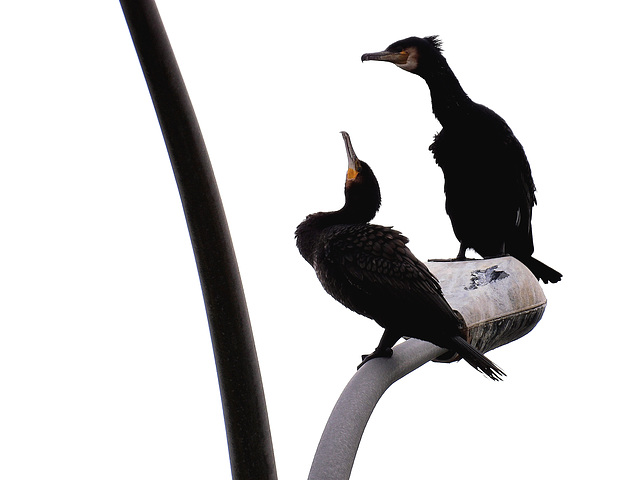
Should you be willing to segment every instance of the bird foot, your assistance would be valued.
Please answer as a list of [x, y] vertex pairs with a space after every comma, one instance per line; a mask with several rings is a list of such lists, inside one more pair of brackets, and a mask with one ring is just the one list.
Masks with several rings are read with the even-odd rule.
[[366, 363], [372, 359], [377, 358], [390, 358], [393, 354], [392, 348], [384, 347], [386, 348], [376, 348], [371, 354], [367, 355], [362, 355], [362, 361], [357, 367], [358, 370]]

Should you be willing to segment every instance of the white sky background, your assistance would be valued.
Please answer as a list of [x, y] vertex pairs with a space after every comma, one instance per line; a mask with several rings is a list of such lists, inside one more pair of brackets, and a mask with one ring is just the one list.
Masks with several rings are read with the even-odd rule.
[[[503, 115], [525, 147], [536, 181], [539, 205], [534, 209], [535, 256], [564, 273], [562, 283], [544, 287], [549, 306], [540, 324], [527, 336], [488, 355], [510, 375], [501, 383], [491, 382], [465, 364], [429, 364], [393, 386], [380, 402], [365, 433], [352, 475], [353, 480], [381, 478], [631, 478], [637, 476], [638, 387], [637, 358], [637, 239], [638, 35], [631, 2], [536, 2], [525, 8], [514, 2], [324, 2], [312, 7], [300, 2], [216, 2], [164, 0], [157, 2], [202, 128], [226, 210], [247, 295], [268, 404], [280, 479], [305, 479], [327, 417], [363, 353], [371, 352], [383, 331], [372, 322], [349, 311], [327, 296], [295, 247], [293, 231], [306, 214], [341, 207], [346, 158], [339, 130], [350, 132], [358, 156], [372, 166], [381, 184], [383, 203], [376, 223], [395, 226], [410, 238], [413, 251], [422, 259], [454, 256], [458, 246], [445, 213], [442, 174], [427, 149], [438, 129], [424, 81], [387, 63], [360, 63], [360, 56], [408, 36], [441, 34], [447, 59], [470, 97]], [[8, 3], [0, 17], [0, 43], [2, 51], [0, 217], [0, 477], [8, 479], [231, 478], [212, 351], [194, 259], [171, 167], [144, 79], [118, 2], [39, 2]]]

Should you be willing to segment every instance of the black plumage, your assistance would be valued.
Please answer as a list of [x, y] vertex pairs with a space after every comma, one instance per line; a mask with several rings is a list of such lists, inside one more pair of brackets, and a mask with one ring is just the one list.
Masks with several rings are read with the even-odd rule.
[[381, 198], [377, 180], [369, 166], [356, 157], [347, 132], [342, 132], [348, 154], [349, 164], [345, 186], [345, 205], [337, 211], [316, 213], [308, 216], [296, 229], [296, 242], [301, 255], [314, 269], [321, 284], [328, 293], [349, 309], [374, 320], [385, 329], [379, 345], [372, 354], [364, 358], [363, 363], [375, 357], [391, 356], [393, 345], [403, 336], [421, 339], [456, 352], [475, 368], [496, 381], [504, 374], [499, 368], [462, 338], [460, 328], [465, 325], [459, 313], [453, 310], [443, 296], [438, 280], [431, 274], [426, 265], [417, 259], [407, 247], [408, 239], [399, 232], [391, 228], [369, 223], [374, 217], [380, 206]]
[[444, 175], [447, 213], [460, 246], [457, 259], [463, 260], [467, 249], [472, 248], [485, 258], [507, 254], [514, 256], [527, 266], [536, 277], [546, 283], [560, 281], [562, 274], [532, 257], [534, 249], [531, 223], [533, 207], [536, 203], [535, 188], [529, 163], [522, 146], [504, 120], [489, 108], [474, 102], [467, 96], [443, 55], [440, 40], [433, 36], [424, 38], [412, 37], [391, 44], [385, 51], [363, 55], [362, 60], [388, 61], [424, 79], [430, 89], [433, 113], [442, 126], [430, 148]]

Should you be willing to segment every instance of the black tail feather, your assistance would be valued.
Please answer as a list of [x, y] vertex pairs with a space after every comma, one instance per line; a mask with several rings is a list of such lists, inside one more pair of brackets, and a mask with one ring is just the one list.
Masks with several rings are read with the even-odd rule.
[[520, 258], [516, 257], [535, 275], [538, 280], [542, 280], [545, 284], [550, 282], [551, 283], [556, 283], [560, 281], [562, 277], [561, 273], [548, 266], [542, 262], [532, 257]]
[[474, 368], [493, 380], [498, 381], [502, 380], [501, 376], [507, 376], [501, 369], [479, 351], [462, 338], [458, 336], [451, 339], [453, 343], [453, 349], [468, 363]]

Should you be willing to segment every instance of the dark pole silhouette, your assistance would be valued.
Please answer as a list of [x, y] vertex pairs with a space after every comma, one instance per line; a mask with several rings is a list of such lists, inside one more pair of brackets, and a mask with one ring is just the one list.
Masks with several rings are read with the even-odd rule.
[[165, 140], [183, 206], [196, 261], [209, 323], [221, 394], [233, 479], [277, 479], [266, 405], [250, 321], [234, 251], [222, 204], [206, 148], [196, 117], [160, 16], [153, 0], [121, 0], [121, 5], [135, 46]]

